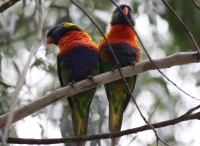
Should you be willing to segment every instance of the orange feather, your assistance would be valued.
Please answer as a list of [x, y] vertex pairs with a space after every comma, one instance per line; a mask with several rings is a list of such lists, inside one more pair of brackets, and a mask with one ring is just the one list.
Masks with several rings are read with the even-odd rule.
[[[137, 42], [137, 38], [136, 35], [130, 26], [126, 25], [117, 24], [119, 25], [112, 26], [107, 34], [105, 35], [111, 45], [114, 44], [116, 44], [120, 42], [126, 43], [130, 45], [131, 46], [132, 46], [138, 50], [136, 51], [140, 54], [136, 57], [138, 63], [141, 57], [141, 51], [139, 46]], [[103, 37], [102, 37], [99, 42], [99, 46], [102, 46], [107, 45], [107, 44]], [[100, 54], [100, 56], [103, 56], [108, 59], [106, 56], [106, 53], [105, 53], [101, 51]]]
[[91, 38], [88, 34], [83, 31], [71, 31], [67, 33], [60, 39], [60, 40], [58, 44], [58, 46], [60, 50], [58, 54], [67, 54], [67, 53], [81, 45], [88, 46], [88, 49], [93, 50], [96, 52], [98, 52], [98, 48], [95, 43], [94, 44]]

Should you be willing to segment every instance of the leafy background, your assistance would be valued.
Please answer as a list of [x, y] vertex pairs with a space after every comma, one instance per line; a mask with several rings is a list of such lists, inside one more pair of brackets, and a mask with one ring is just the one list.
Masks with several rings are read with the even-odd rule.
[[[32, 45], [36, 37], [36, 33], [38, 28], [38, 15], [36, 12], [35, 1], [28, 0], [24, 0], [19, 2], [0, 14], [0, 115], [5, 114], [9, 109], [11, 102], [12, 96], [16, 83], [18, 77], [27, 60]], [[72, 22], [82, 27], [88, 34], [89, 32], [96, 44], [101, 36], [97, 29], [83, 13], [70, 2], [65, 0], [42, 0], [44, 16], [43, 41], [45, 43], [40, 47], [32, 62], [19, 97], [17, 107], [23, 106], [55, 89], [60, 88], [56, 70], [56, 57], [58, 50], [55, 45], [45, 46], [46, 35], [49, 29], [55, 25], [64, 22]], [[160, 58], [180, 52], [188, 52], [195, 51], [194, 47], [186, 32], [171, 12], [166, 7], [161, 0], [117, 0], [118, 4], [125, 3], [131, 5], [135, 13], [136, 29], [149, 53], [152, 58]], [[149, 71], [144, 73], [139, 74], [134, 95], [144, 116], [152, 123], [166, 120], [174, 118], [182, 114], [199, 103], [182, 93], [159, 74], [158, 71]], [[12, 125], [12, 127], [9, 132], [9, 136], [24, 138], [53, 138], [73, 135], [71, 121], [70, 109], [66, 99], [64, 99], [45, 108], [35, 113]], [[188, 121], [176, 125], [158, 129], [159, 137], [169, 144], [175, 146], [191, 145], [196, 146], [200, 144], [199, 135], [200, 133], [198, 129], [200, 128], [198, 121]], [[200, 95], [200, 77], [199, 64], [190, 64], [162, 70], [166, 75], [185, 91], [197, 97]], [[108, 133], [108, 105], [105, 92], [102, 85], [97, 92], [91, 105], [88, 132], [89, 134]], [[200, 14], [200, 10], [193, 5], [190, 0], [180, 1], [168, 0], [169, 3], [185, 23], [193, 35], [199, 46], [200, 44], [200, 23], [199, 18]], [[110, 1], [104, 0], [76, 0], [94, 20], [104, 32], [108, 32], [111, 12], [115, 7]], [[147, 145], [156, 146], [156, 138], [151, 130], [148, 131], [121, 137], [119, 141], [119, 145], [135, 145], [139, 146]], [[124, 114], [122, 130], [137, 127], [145, 124], [135, 107], [132, 100]], [[110, 145], [110, 139], [87, 142], [86, 145]], [[143, 53], [142, 60], [147, 59], [146, 53]], [[6, 2], [6, 0], [2, 0], [0, 4]], [[200, 4], [200, 0], [195, 1]], [[4, 132], [1, 129], [0, 133]]]

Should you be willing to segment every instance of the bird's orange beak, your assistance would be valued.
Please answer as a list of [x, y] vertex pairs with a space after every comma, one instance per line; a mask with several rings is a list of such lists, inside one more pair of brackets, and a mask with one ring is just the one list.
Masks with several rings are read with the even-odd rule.
[[123, 10], [124, 13], [127, 17], [128, 13], [128, 8], [126, 6]]
[[52, 38], [50, 37], [48, 37], [46, 41], [47, 46], [49, 44], [53, 44], [54, 42]]

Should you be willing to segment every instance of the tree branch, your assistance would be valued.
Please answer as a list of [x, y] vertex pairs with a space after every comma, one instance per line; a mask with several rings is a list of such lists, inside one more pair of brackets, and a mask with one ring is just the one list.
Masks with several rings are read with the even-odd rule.
[[[152, 129], [149, 125], [145, 125], [143, 126], [131, 129], [125, 130], [119, 132], [102, 134], [90, 135], [74, 137], [63, 138], [51, 139], [31, 139], [15, 138], [9, 137], [7, 140], [8, 143], [19, 144], [51, 144], [66, 143], [73, 142], [88, 141], [102, 139], [106, 139], [115, 137], [119, 137], [130, 134], [136, 134], [136, 133]], [[177, 118], [161, 122], [157, 123], [151, 124], [154, 128], [160, 128], [168, 126], [177, 124], [178, 123], [190, 120], [194, 120], [195, 119], [200, 120], [200, 112], [198, 112], [194, 114], [188, 114], [190, 110], [178, 118]], [[200, 105], [197, 105], [199, 106], [193, 108], [193, 109], [197, 110], [196, 109], [200, 108]], [[1, 143], [1, 139], [0, 140]], [[1, 135], [0, 137], [1, 138]]]
[[194, 4], [194, 6], [200, 10], [200, 6], [193, 0], [189, 0]]
[[[27, 116], [32, 114], [37, 111], [65, 97], [69, 97], [84, 91], [95, 87], [101, 85], [120, 79], [121, 79], [121, 77], [118, 70], [115, 70], [115, 74], [112, 73], [114, 72], [108, 72], [95, 76], [94, 75], [93, 81], [94, 79], [94, 84], [90, 81], [87, 79], [84, 80], [76, 83], [75, 88], [75, 90], [69, 86], [67, 86], [63, 88], [57, 89], [42, 97], [37, 100], [32, 102], [29, 104], [18, 109], [14, 111], [14, 115], [12, 123], [13, 123]], [[190, 63], [195, 63], [200, 62], [200, 58], [199, 60], [197, 52], [193, 52], [187, 53], [189, 52], [185, 53], [179, 53], [160, 59], [155, 59], [153, 60], [154, 62], [160, 69], [169, 68], [173, 66], [189, 64]], [[155, 70], [154, 65], [148, 60], [146, 60], [139, 63], [134, 66], [136, 67], [132, 66], [125, 67], [121, 69], [125, 77], [129, 77], [149, 70]], [[4, 128], [5, 124], [6, 124], [6, 120], [9, 114], [9, 113], [6, 114], [1, 116], [0, 119], [0, 129]]]
[[21, 0], [10, 0], [4, 3], [0, 6], [0, 13], [4, 12], [6, 10], [13, 5], [19, 1]]

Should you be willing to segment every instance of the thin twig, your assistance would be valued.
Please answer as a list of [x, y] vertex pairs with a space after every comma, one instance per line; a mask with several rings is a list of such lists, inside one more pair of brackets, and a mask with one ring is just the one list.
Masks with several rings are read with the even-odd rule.
[[184, 116], [188, 116], [189, 115], [196, 110], [200, 108], [200, 105], [197, 106], [191, 109], [186, 113], [185, 112]]
[[4, 12], [6, 10], [13, 5], [19, 1], [21, 0], [10, 0], [4, 3], [0, 6], [0, 13]]
[[193, 44], [199, 55], [199, 59], [200, 57], [200, 51], [199, 47], [196, 42], [193, 36], [187, 27], [181, 19], [176, 13], [170, 5], [164, 0], [162, 0], [164, 4], [169, 8], [167, 9], [171, 9], [170, 10], [173, 14], [178, 20], [181, 24], [184, 29], [189, 36]]
[[158, 146], [159, 140], [157, 137], [156, 142], [156, 146]]
[[[152, 129], [149, 125], [146, 125], [138, 127], [113, 133], [98, 134], [94, 135], [90, 135], [74, 137], [70, 137], [53, 139], [33, 139], [15, 138], [9, 137], [8, 139], [8, 143], [19, 144], [50, 144], [67, 143], [74, 142], [87, 141], [105, 139], [116, 137], [119, 137], [130, 134], [137, 134], [138, 132], [142, 132], [147, 130], [151, 130]], [[157, 123], [152, 124], [153, 127], [156, 128], [162, 128], [168, 126], [174, 125], [185, 121], [197, 119], [198, 120], [200, 120], [200, 112], [198, 112], [194, 114], [189, 115], [187, 114], [189, 111], [184, 114], [176, 118], [169, 120]], [[200, 106], [200, 105], [196, 106], [198, 107]], [[196, 107], [195, 108], [192, 109], [196, 109]], [[1, 139], [0, 141], [1, 143]]]
[[[200, 100], [196, 98], [185, 91], [183, 90], [179, 87], [171, 80], [163, 73], [153, 61], [148, 53], [141, 40], [139, 36], [132, 25], [131, 24], [129, 20], [124, 14], [123, 12], [123, 14], [124, 16], [127, 21], [131, 27], [134, 31], [141, 45], [150, 61], [154, 66], [156, 70], [157, 69], [161, 75], [162, 75], [171, 83], [182, 92], [188, 96], [189, 96], [194, 99], [196, 100]], [[115, 2], [113, 0], [110, 1]], [[197, 55], [198, 58], [196, 59], [200, 59], [199, 58]]]
[[27, 72], [29, 68], [29, 66], [34, 55], [37, 51], [39, 47], [42, 43], [42, 38], [43, 20], [43, 16], [41, 0], [36, 0], [36, 5], [38, 12], [39, 20], [39, 24], [38, 28], [37, 37], [31, 49], [28, 60], [22, 71], [20, 76], [17, 81], [15, 90], [13, 95], [12, 102], [10, 109], [9, 116], [8, 116], [6, 125], [3, 136], [3, 144], [6, 145], [7, 138], [9, 127], [13, 120], [14, 114], [14, 112], [20, 91], [24, 83], [25, 77]]
[[200, 7], [194, 0], [190, 0], [194, 5], [196, 7], [200, 10]]

